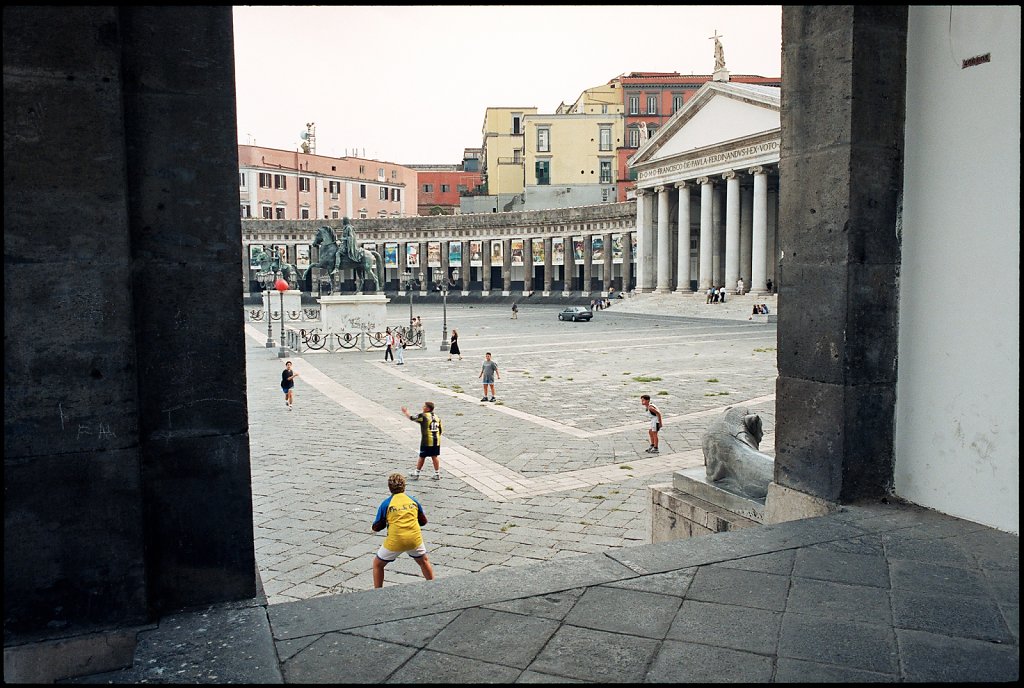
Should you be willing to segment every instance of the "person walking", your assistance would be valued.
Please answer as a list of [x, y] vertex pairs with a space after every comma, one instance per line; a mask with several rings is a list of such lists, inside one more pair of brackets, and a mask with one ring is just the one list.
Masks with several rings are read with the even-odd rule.
[[651, 401], [650, 395], [645, 394], [640, 397], [641, 403], [650, 417], [650, 426], [648, 431], [650, 443], [649, 448], [644, 452], [654, 454], [659, 453], [659, 432], [662, 426], [662, 415], [660, 411]]
[[289, 411], [292, 410], [293, 400], [294, 379], [299, 376], [298, 372], [293, 370], [293, 365], [291, 361], [286, 361], [285, 368], [282, 372], [281, 388], [285, 396], [285, 402]]
[[518, 317], [518, 308], [517, 303], [513, 302], [511, 310], [512, 310], [512, 314], [511, 319], [517, 319]]
[[406, 347], [406, 342], [400, 331], [397, 328], [393, 333], [395, 350], [397, 357], [396, 365], [404, 365], [404, 351]]
[[[494, 385], [495, 377], [500, 380], [500, 375], [497, 364], [492, 359], [492, 354], [487, 351], [478, 379], [482, 378], [484, 394], [480, 401], [485, 401], [496, 402]], [[488, 388], [490, 388], [490, 397], [488, 397]]]
[[414, 416], [409, 414], [405, 406], [401, 407], [401, 412], [414, 422], [418, 423], [421, 428], [421, 439], [418, 460], [412, 475], [414, 480], [419, 478], [426, 457], [430, 456], [434, 469], [433, 480], [440, 480], [440, 442], [443, 431], [443, 425], [440, 419], [434, 412], [435, 406], [433, 402], [427, 400], [422, 407], [422, 412]]
[[416, 498], [405, 493], [406, 485], [405, 475], [393, 472], [388, 479], [388, 487], [391, 494], [379, 506], [371, 527], [374, 533], [387, 528], [386, 538], [374, 557], [372, 569], [374, 589], [383, 587], [385, 567], [403, 552], [407, 552], [419, 566], [424, 578], [429, 581], [434, 579], [434, 572], [424, 545], [421, 528], [428, 522], [421, 504]]
[[384, 361], [387, 362], [390, 358], [393, 362], [395, 360], [394, 351], [394, 335], [393, 335], [390, 327], [387, 327], [385, 334], [385, 352]]
[[452, 330], [450, 347], [448, 361], [452, 361], [452, 356], [457, 354], [460, 361], [462, 360], [461, 352], [458, 343], [458, 335], [457, 331], [453, 326]]

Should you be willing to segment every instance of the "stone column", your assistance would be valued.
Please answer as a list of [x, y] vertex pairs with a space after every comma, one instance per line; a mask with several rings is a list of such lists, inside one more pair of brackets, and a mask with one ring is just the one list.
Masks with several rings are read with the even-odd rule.
[[740, 217], [739, 277], [743, 280], [744, 293], [749, 291], [752, 279], [751, 275], [752, 255], [752, 217], [753, 201], [752, 184], [741, 184]]
[[730, 294], [735, 292], [739, 275], [740, 217], [740, 180], [735, 171], [730, 171], [721, 175], [726, 181], [725, 254], [724, 279], [723, 283]]
[[700, 227], [698, 291], [703, 294], [712, 286], [713, 272], [713, 237], [714, 229], [712, 220], [714, 185], [713, 181], [707, 177], [700, 177], [697, 182], [701, 187], [701, 204]]
[[632, 232], [622, 232], [623, 250], [622, 277], [622, 292], [629, 292], [631, 283], [633, 276], [633, 265]]
[[503, 290], [503, 296], [508, 296], [511, 292], [512, 275], [511, 264], [511, 238], [502, 239], [503, 249], [503, 263], [502, 268]]
[[488, 296], [490, 292], [491, 288], [491, 239], [481, 239], [482, 243], [481, 294], [483, 296]]
[[533, 271], [534, 273], [532, 258], [532, 237], [526, 236], [523, 240], [523, 291], [522, 293], [524, 297], [529, 296], [533, 290]]
[[[846, 503], [889, 496], [893, 483], [899, 309], [893, 298], [898, 292], [901, 260], [899, 232], [905, 127], [908, 6], [880, 6], [866, 12], [855, 6], [787, 6], [783, 8], [783, 64], [787, 93], [779, 121], [788, 143], [779, 183], [789, 190], [781, 199], [779, 230], [782, 269], [778, 326], [778, 357], [775, 482], [769, 486], [768, 501], [787, 499], [786, 491], [796, 491], [824, 500]], [[823, 83], [834, 97], [821, 98]], [[843, 42], [835, 41], [837, 27], [842, 27]]]
[[573, 261], [572, 244], [572, 239], [571, 235], [567, 237], [563, 237], [563, 245], [564, 249], [563, 256], [563, 296], [569, 296], [573, 290], [573, 284], [575, 265]]
[[461, 288], [464, 296], [470, 292], [471, 276], [471, 272], [469, 246], [469, 241], [463, 241], [462, 266], [460, 269], [461, 281]]
[[656, 190], [658, 203], [657, 238], [657, 256], [656, 293], [668, 293], [671, 289], [671, 269], [670, 232], [669, 191], [666, 186], [657, 186]]
[[[419, 285], [420, 295], [424, 296], [428, 293], [429, 289], [428, 283], [430, 270], [427, 266], [427, 242], [422, 240], [419, 244], [419, 262], [420, 266], [416, 272], [416, 278], [420, 283]], [[419, 279], [422, 272], [423, 278]]]
[[691, 248], [690, 207], [690, 191], [691, 185], [686, 182], [679, 182], [675, 185], [678, 191], [677, 264], [677, 272], [676, 293], [692, 294], [690, 284], [691, 279], [690, 272]]
[[636, 291], [643, 293], [653, 291], [653, 240], [651, 224], [651, 191], [638, 188], [636, 192], [637, 220], [636, 230], [637, 234], [636, 281]]
[[748, 170], [753, 177], [752, 242], [751, 272], [750, 291], [757, 295], [768, 294], [766, 285], [768, 256], [767, 251], [767, 177], [763, 167], [758, 166]]
[[589, 296], [592, 289], [592, 235], [588, 234], [584, 234], [583, 246], [584, 250], [583, 277], [583, 282], [581, 292], [581, 296]]
[[715, 285], [720, 285], [724, 283], [725, 250], [723, 201], [723, 187], [717, 184], [712, 197], [712, 222], [714, 229], [712, 237], [713, 244], [712, 267], [712, 280]]
[[544, 246], [544, 273], [543, 290], [542, 295], [546, 297], [551, 295], [553, 278], [552, 247], [552, 238], [548, 236], [543, 238]]
[[612, 233], [607, 233], [603, 235], [604, 249], [604, 258], [602, 284], [602, 295], [607, 296], [613, 282], [613, 271], [614, 273], [612, 250]]

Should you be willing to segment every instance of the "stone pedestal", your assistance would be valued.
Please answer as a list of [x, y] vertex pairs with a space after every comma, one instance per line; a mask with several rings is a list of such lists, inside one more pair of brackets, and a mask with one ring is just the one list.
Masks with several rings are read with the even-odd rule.
[[382, 294], [371, 294], [337, 295], [321, 297], [319, 301], [321, 309], [321, 321], [323, 329], [327, 332], [341, 333], [340, 332], [382, 331], [386, 328], [387, 314], [387, 304], [390, 299]]
[[[301, 304], [301, 290], [288, 290], [283, 293], [283, 308], [287, 321], [300, 319], [302, 307]], [[263, 306], [268, 312], [277, 313], [282, 310], [282, 298], [280, 293], [276, 290], [268, 291], [263, 291]], [[269, 308], [267, 302], [269, 295]]]
[[764, 522], [765, 501], [744, 497], [718, 487], [707, 480], [705, 466], [674, 472], [672, 484], [651, 485], [651, 543], [657, 543], [755, 526]]

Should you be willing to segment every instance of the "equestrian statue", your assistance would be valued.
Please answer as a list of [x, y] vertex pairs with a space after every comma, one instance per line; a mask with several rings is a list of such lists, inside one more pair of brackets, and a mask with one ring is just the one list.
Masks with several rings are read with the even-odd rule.
[[286, 262], [283, 252], [274, 254], [268, 252], [262, 248], [257, 248], [253, 253], [252, 259], [258, 263], [260, 272], [280, 272], [282, 277], [288, 282], [290, 289], [297, 289], [298, 270], [294, 265]]
[[354, 270], [358, 291], [362, 291], [362, 287], [366, 279], [372, 279], [375, 291], [379, 291], [382, 280], [382, 270], [383, 262], [379, 254], [375, 251], [357, 246], [355, 234], [349, 218], [344, 217], [341, 237], [337, 236], [332, 228], [326, 225], [319, 228], [311, 246], [319, 247], [319, 260], [302, 274], [304, 280], [311, 269], [317, 267], [335, 273], [341, 270], [350, 268]]

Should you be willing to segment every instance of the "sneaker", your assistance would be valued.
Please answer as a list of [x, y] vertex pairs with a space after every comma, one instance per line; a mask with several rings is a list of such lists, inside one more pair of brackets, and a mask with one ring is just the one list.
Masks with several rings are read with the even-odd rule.
[[482, 398], [481, 397], [480, 401], [484, 402], [488, 401], [488, 398], [486, 396]]
[[648, 448], [644, 450], [646, 454], [647, 453], [651, 453], [653, 448], [654, 447], [650, 446]]
[[649, 453], [653, 454], [657, 454], [660, 452], [659, 451], [658, 447], [654, 447], [650, 449]]
[[489, 400], [491, 402], [496, 402], [496, 398], [492, 396]]
[[412, 479], [414, 480], [418, 480], [420, 476], [420, 471], [414, 469], [411, 474]]
[[438, 482], [441, 478], [441, 476], [440, 472], [435, 472], [433, 476], [433, 480], [437, 480]]
[[292, 409], [292, 405], [290, 404], [288, 404], [288, 410], [291, 411]]

